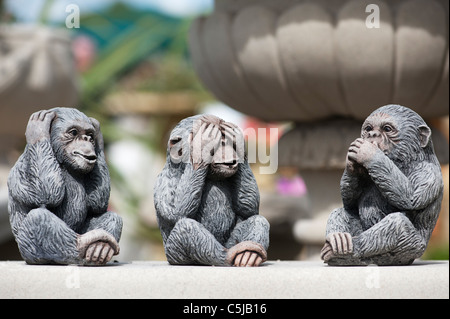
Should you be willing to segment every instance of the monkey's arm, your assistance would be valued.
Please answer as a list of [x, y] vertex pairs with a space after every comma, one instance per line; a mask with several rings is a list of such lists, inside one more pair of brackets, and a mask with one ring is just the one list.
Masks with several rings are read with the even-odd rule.
[[358, 204], [358, 200], [361, 195], [362, 191], [362, 187], [360, 177], [348, 171], [348, 169], [346, 168], [340, 182], [341, 194], [342, 199], [344, 208], [348, 211], [350, 211], [356, 208]]
[[29, 207], [54, 207], [60, 205], [64, 197], [65, 191], [63, 178], [60, 166], [55, 157], [49, 140], [45, 140], [32, 144], [28, 144], [25, 149], [24, 153], [13, 168], [9, 176], [8, 183], [8, 187], [12, 198]]
[[180, 177], [176, 169], [170, 168], [165, 168], [159, 176], [155, 188], [154, 198], [155, 206], [158, 216], [163, 222], [168, 223], [173, 226], [179, 220], [183, 218], [193, 218], [198, 210], [201, 200], [203, 190], [208, 169], [205, 167], [194, 170], [191, 164], [187, 164]]
[[408, 178], [383, 152], [379, 151], [367, 165], [368, 172], [374, 182], [383, 195], [389, 202], [393, 206], [403, 210], [411, 211], [420, 210], [425, 208], [437, 199], [441, 191], [442, 183], [442, 178], [438, 166], [434, 164], [426, 162], [419, 163], [413, 170], [412, 174]]
[[255, 178], [246, 160], [244, 163], [240, 163], [238, 170], [233, 178], [233, 184], [235, 191], [234, 190], [233, 202], [235, 213], [245, 219], [258, 214], [259, 210], [260, 197], [259, 192]]

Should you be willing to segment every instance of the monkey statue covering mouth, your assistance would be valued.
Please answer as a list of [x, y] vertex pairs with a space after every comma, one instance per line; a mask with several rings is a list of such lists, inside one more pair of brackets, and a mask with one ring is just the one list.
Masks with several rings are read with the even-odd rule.
[[361, 136], [352, 143], [348, 151], [346, 168], [341, 180], [341, 191], [343, 207], [333, 211], [329, 217], [326, 229], [326, 242], [321, 252], [322, 259], [329, 265], [409, 265], [424, 253], [439, 215], [443, 194], [443, 178], [438, 160], [434, 152], [430, 129], [419, 115], [410, 109], [399, 105], [387, 105], [376, 110], [367, 118], [362, 126]]

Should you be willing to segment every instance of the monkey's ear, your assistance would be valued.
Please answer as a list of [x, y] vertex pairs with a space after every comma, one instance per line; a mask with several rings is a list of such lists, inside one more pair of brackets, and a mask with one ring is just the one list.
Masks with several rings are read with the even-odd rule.
[[182, 145], [181, 140], [182, 142], [182, 137], [178, 136], [175, 136], [171, 137], [168, 144], [170, 155], [172, 159], [173, 160], [177, 161], [177, 162], [181, 160], [182, 156], [183, 156]]
[[420, 137], [419, 135], [420, 140], [420, 144], [422, 148], [425, 148], [428, 144], [430, 140], [431, 136], [431, 130], [428, 126], [424, 125], [420, 125], [419, 127]]
[[100, 130], [100, 124], [98, 120], [92, 117], [89, 118], [92, 124], [96, 130], [96, 132], [97, 134]]
[[97, 147], [102, 151], [104, 151], [104, 143], [103, 136], [100, 129], [100, 124], [98, 120], [94, 118], [90, 117], [90, 120], [95, 129], [95, 139]]

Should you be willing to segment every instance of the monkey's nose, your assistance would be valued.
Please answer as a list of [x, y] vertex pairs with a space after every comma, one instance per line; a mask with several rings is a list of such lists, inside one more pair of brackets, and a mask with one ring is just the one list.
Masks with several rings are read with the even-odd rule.
[[371, 138], [380, 137], [380, 133], [378, 131], [374, 130], [369, 132], [369, 137]]

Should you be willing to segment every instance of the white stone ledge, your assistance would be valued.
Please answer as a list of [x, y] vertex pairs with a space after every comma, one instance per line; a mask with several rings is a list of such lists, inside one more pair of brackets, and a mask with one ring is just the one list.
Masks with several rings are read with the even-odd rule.
[[148, 262], [142, 261], [127, 263], [117, 263], [102, 267], [54, 266], [37, 266], [27, 265], [21, 261], [0, 262], [0, 298], [126, 298], [215, 299], [256, 299], [345, 298], [449, 298], [449, 261], [417, 261], [412, 266], [370, 267], [331, 267], [318, 262], [280, 261], [270, 261], [258, 268], [211, 267], [201, 266], [171, 266], [164, 262]]

